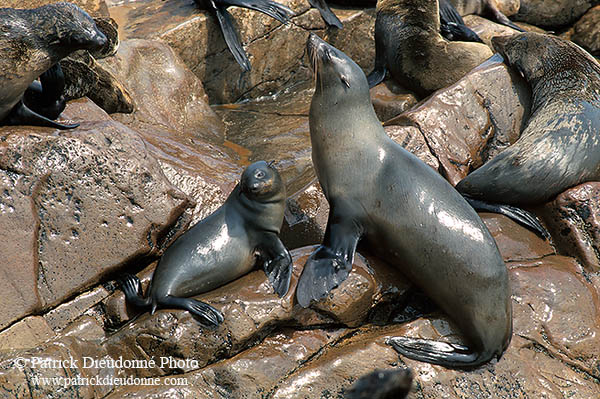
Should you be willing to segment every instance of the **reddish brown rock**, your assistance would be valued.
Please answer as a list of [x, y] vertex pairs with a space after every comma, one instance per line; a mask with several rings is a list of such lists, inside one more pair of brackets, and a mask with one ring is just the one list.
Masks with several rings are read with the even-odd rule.
[[[291, 324], [300, 326], [319, 325], [358, 325], [368, 318], [370, 310], [379, 305], [386, 306], [391, 301], [401, 302], [409, 287], [399, 274], [375, 259], [369, 261], [357, 254], [352, 272], [344, 283], [330, 294], [327, 300], [305, 310], [295, 303], [295, 287], [302, 267], [315, 246], [293, 250], [294, 268], [290, 290], [284, 298], [279, 298], [273, 291], [262, 270], [255, 271], [214, 291], [198, 296], [199, 299], [219, 309], [225, 316], [225, 322], [216, 329], [205, 328], [186, 311], [160, 310], [153, 315], [145, 314], [123, 327], [106, 341], [107, 352], [114, 356], [120, 354], [128, 358], [145, 358], [153, 356], [173, 356], [180, 359], [196, 359], [200, 368], [221, 359], [233, 356], [269, 334], [272, 329], [279, 325]], [[131, 370], [140, 375], [160, 375], [160, 370]]]
[[[92, 121], [73, 118], [82, 124], [78, 129], [57, 134], [55, 130], [43, 128], [13, 127], [1, 127], [0, 164], [3, 189], [1, 224], [6, 234], [3, 240], [2, 257], [5, 261], [1, 265], [6, 276], [13, 276], [4, 280], [8, 302], [0, 316], [0, 325], [5, 326], [17, 318], [54, 305], [96, 283], [107, 274], [140, 257], [161, 253], [165, 236], [177, 222], [180, 216], [190, 205], [189, 199], [166, 180], [156, 160], [149, 156], [144, 143], [136, 133], [109, 118]], [[88, 102], [69, 104], [69, 108], [91, 107]]]
[[560, 194], [552, 201], [541, 207], [540, 212], [560, 253], [575, 257], [589, 271], [600, 272], [600, 221], [598, 217], [600, 213], [600, 182], [590, 182], [579, 185]]
[[432, 153], [421, 131], [416, 126], [405, 126], [391, 125], [384, 128], [385, 132], [397, 143], [418, 157], [424, 162], [435, 170], [439, 172], [440, 165], [439, 161]]
[[370, 92], [372, 103], [378, 118], [384, 122], [396, 116], [409, 109], [417, 103], [416, 96], [412, 93], [395, 84], [392, 80], [388, 80], [370, 89]]
[[525, 117], [529, 111], [530, 94], [525, 82], [497, 59], [491, 59], [476, 68], [455, 84], [445, 89], [439, 90], [416, 107], [385, 123], [386, 126], [396, 125], [417, 127], [421, 131], [430, 150], [440, 163], [440, 172], [454, 185], [467, 175], [469, 171], [479, 166], [518, 139]]
[[121, 38], [160, 39], [171, 45], [192, 71], [201, 79], [210, 98], [210, 102], [219, 104], [236, 102], [243, 99], [251, 99], [267, 94], [278, 92], [285, 86], [311, 80], [308, 64], [304, 55], [308, 30], [325, 35], [330, 42], [353, 58], [366, 70], [372, 68], [374, 57], [373, 32], [374, 10], [334, 10], [346, 27], [342, 30], [327, 30], [318, 12], [314, 9], [309, 9], [309, 4], [303, 0], [282, 0], [281, 3], [291, 8], [297, 16], [292, 18], [292, 23], [284, 25], [264, 14], [234, 7], [229, 8], [240, 33], [240, 37], [252, 65], [252, 71], [244, 75], [227, 48], [216, 19], [190, 1], [171, 1], [154, 0], [146, 2], [111, 7], [111, 15], [119, 22]]
[[529, 229], [515, 222], [504, 215], [489, 213], [480, 213], [479, 215], [486, 225], [496, 242], [505, 262], [518, 261], [541, 258], [555, 253], [555, 252], [549, 241], [541, 238]]

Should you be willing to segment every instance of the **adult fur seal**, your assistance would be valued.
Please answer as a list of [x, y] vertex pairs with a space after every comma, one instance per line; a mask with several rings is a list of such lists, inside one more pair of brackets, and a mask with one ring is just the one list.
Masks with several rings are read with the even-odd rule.
[[33, 111], [24, 104], [23, 95], [31, 83], [60, 60], [76, 50], [102, 47], [106, 42], [106, 37], [96, 26], [92, 18], [84, 11], [73, 4], [61, 2], [32, 9], [16, 9], [4, 8], [0, 9], [0, 88], [0, 125], [18, 125], [23, 124], [43, 126], [63, 129], [75, 127], [79, 125], [63, 125]]
[[531, 115], [519, 139], [512, 145], [459, 182], [456, 186], [457, 190], [473, 199], [502, 204], [527, 205], [544, 203], [563, 191], [582, 182], [600, 179], [600, 64], [589, 54], [573, 43], [554, 36], [536, 33], [523, 33], [505, 37], [493, 37], [492, 42], [494, 47], [504, 58], [506, 63], [521, 73], [532, 88], [532, 100]]
[[448, 314], [464, 334], [469, 347], [403, 337], [390, 339], [394, 348], [407, 357], [451, 367], [474, 367], [502, 354], [510, 341], [512, 329], [511, 302], [507, 271], [494, 240], [476, 212], [453, 187], [436, 172], [387, 136], [371, 105], [368, 83], [360, 67], [343, 53], [311, 34], [307, 45], [316, 75], [316, 87], [310, 109], [309, 120], [312, 148], [312, 158], [319, 181], [330, 206], [330, 211], [323, 244], [309, 257], [300, 278], [296, 293], [299, 304], [307, 308], [312, 300], [320, 300], [347, 278], [358, 242], [362, 239], [374, 253], [396, 265], [403, 265], [402, 273], [418, 286]]
[[247, 273], [255, 266], [257, 256], [278, 296], [284, 296], [289, 288], [292, 264], [291, 256], [278, 237], [283, 220], [286, 195], [285, 187], [277, 170], [262, 160], [251, 164], [242, 174], [240, 183], [236, 186], [223, 205], [212, 214], [195, 225], [180, 237], [165, 251], [154, 273], [147, 298], [142, 297], [139, 279], [132, 275], [125, 276], [120, 283], [128, 301], [139, 307], [151, 307], [152, 314], [159, 307], [186, 309], [206, 323], [216, 325], [224, 320], [220, 312], [207, 304], [188, 297], [210, 291]]
[[282, 23], [287, 23], [290, 16], [294, 15], [293, 11], [286, 6], [270, 0], [194, 0], [199, 6], [215, 15], [221, 28], [225, 41], [235, 60], [240, 65], [244, 72], [250, 71], [251, 67], [248, 57], [244, 50], [240, 40], [239, 35], [233, 21], [233, 16], [226, 10], [230, 6], [235, 6], [257, 11], [261, 12], [277, 20]]
[[376, 57], [374, 71], [368, 76], [369, 86], [372, 87], [384, 80], [387, 70], [389, 70], [393, 79], [403, 86], [415, 92], [422, 97], [426, 96], [439, 89], [455, 83], [473, 68], [492, 56], [491, 50], [485, 44], [469, 42], [449, 42], [440, 35], [440, 20], [438, 10], [438, 0], [380, 0], [377, 4], [377, 13], [375, 27]]

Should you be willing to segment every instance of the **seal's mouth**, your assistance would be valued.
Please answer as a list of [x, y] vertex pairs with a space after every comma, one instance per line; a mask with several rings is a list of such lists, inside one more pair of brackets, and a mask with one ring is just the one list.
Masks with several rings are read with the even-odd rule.
[[318, 64], [321, 60], [321, 62], [330, 60], [332, 56], [331, 54], [330, 45], [318, 36], [311, 32], [307, 40], [307, 51], [313, 73], [317, 74], [318, 68]]

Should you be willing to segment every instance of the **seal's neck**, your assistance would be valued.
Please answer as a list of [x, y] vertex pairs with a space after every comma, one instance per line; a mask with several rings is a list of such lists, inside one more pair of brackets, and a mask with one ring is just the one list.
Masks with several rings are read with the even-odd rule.
[[234, 189], [226, 201], [228, 205], [238, 210], [238, 214], [243, 215], [246, 227], [256, 230], [273, 232], [279, 234], [283, 222], [285, 202], [285, 194], [277, 194], [267, 199], [260, 201], [248, 198], [242, 191], [239, 184]]

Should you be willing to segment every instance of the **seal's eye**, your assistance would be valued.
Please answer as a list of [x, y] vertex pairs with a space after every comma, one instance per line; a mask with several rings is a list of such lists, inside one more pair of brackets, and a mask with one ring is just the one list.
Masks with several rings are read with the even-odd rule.
[[265, 177], [265, 172], [259, 169], [255, 172], [254, 177], [258, 179], [261, 179]]
[[348, 88], [350, 88], [350, 83], [346, 76], [342, 75], [340, 77], [341, 82]]

